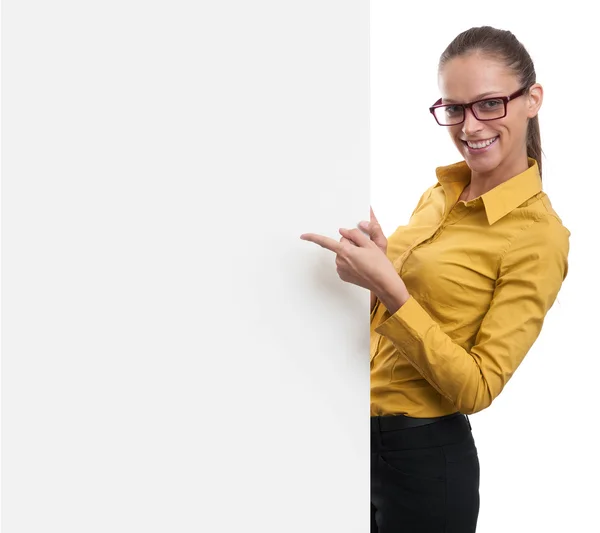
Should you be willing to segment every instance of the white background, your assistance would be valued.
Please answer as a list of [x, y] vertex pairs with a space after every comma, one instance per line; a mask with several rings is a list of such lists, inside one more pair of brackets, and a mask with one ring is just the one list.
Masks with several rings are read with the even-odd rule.
[[[328, 255], [295, 238], [302, 231], [319, 231], [335, 236], [337, 226], [351, 225], [368, 213], [367, 2], [219, 2], [200, 8], [184, 2], [49, 3], [4, 0], [2, 8], [2, 532], [137, 531], [368, 531], [368, 430], [367, 301], [363, 292], [338, 284]], [[454, 147], [426, 110], [438, 97], [436, 73], [439, 54], [457, 33], [473, 25], [492, 24], [512, 30], [531, 51], [546, 96], [540, 117], [544, 152], [544, 187], [572, 235], [569, 274], [539, 340], [505, 390], [489, 409], [471, 417], [482, 464], [480, 532], [597, 531], [598, 473], [596, 426], [598, 358], [595, 267], [598, 179], [594, 115], [586, 111], [598, 88], [596, 20], [587, 1], [553, 4], [514, 2], [480, 5], [371, 1], [371, 201], [387, 233], [406, 221], [422, 191], [434, 182], [434, 167], [458, 159]]]
[[3, 1], [2, 114], [2, 533], [236, 532], [364, 532], [369, 526], [369, 438], [368, 293], [337, 280], [333, 254], [298, 238], [302, 233], [315, 231], [336, 237], [339, 226], [352, 226], [369, 214], [368, 2], [347, 0], [228, 2], [65, 2], [17, 1]]
[[535, 63], [538, 79], [545, 89], [544, 103], [539, 115], [542, 138], [544, 188], [566, 227], [572, 232], [569, 275], [548, 317], [539, 339], [505, 389], [488, 409], [470, 417], [481, 460], [481, 507], [478, 531], [489, 533], [548, 531], [599, 531], [596, 506], [600, 498], [597, 413], [599, 406], [597, 377], [600, 372], [597, 315], [600, 292], [597, 285], [598, 201], [600, 173], [597, 162], [597, 121], [593, 108], [599, 85], [597, 16], [592, 13], [593, 3], [581, 2], [558, 3], [518, 2], [450, 4], [446, 2], [410, 2], [410, 7], [395, 0], [372, 0], [371, 5], [371, 203], [386, 234], [406, 223], [422, 192], [435, 182], [435, 166], [450, 164], [461, 159], [445, 129], [438, 126], [427, 109], [440, 97], [437, 85], [437, 65], [440, 54], [457, 34], [473, 26], [490, 25], [512, 31], [528, 49]]

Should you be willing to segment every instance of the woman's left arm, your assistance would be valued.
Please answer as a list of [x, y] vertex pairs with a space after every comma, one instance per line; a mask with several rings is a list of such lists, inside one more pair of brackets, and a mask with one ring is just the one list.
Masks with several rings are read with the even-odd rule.
[[[465, 350], [451, 339], [411, 295], [400, 307], [394, 297], [390, 299], [388, 311], [375, 331], [391, 340], [395, 347], [439, 393], [451, 401], [461, 413], [470, 414], [486, 408], [500, 393], [540, 334], [544, 318], [554, 302], [568, 271], [569, 231], [554, 217], [550, 215], [524, 228], [513, 239], [503, 256], [492, 301], [479, 329], [474, 345], [470, 351]], [[385, 297], [379, 299], [385, 304]]]

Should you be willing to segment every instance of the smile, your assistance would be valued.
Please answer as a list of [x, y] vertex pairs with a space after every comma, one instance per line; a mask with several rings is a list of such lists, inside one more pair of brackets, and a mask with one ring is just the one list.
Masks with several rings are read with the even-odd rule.
[[498, 136], [495, 137], [490, 139], [475, 142], [469, 141], [461, 141], [464, 143], [468, 146], [473, 149], [480, 149], [488, 147], [498, 139]]

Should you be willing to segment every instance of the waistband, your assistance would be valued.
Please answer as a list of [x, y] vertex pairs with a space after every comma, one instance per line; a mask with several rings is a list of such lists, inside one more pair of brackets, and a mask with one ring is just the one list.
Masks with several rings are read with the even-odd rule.
[[467, 416], [458, 412], [448, 415], [429, 418], [416, 418], [403, 415], [371, 416], [371, 432], [380, 432], [393, 431], [423, 426], [433, 424], [437, 422], [458, 417], [463, 417], [470, 423]]
[[[466, 415], [456, 413], [431, 419], [411, 419], [402, 415], [373, 417], [371, 421], [371, 454], [377, 454], [405, 450], [410, 450], [453, 445], [460, 443], [474, 445], [474, 440], [470, 423]], [[411, 423], [420, 425], [406, 426]]]

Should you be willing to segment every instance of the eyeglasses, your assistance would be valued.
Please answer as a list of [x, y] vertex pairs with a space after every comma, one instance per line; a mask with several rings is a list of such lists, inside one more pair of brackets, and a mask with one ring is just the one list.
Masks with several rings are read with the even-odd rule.
[[507, 113], [507, 106], [508, 102], [522, 95], [528, 90], [526, 86], [508, 96], [488, 98], [464, 104], [442, 104], [441, 98], [432, 106], [429, 109], [437, 122], [441, 126], [451, 126], [460, 124], [465, 121], [466, 113], [466, 109], [470, 109], [477, 120], [482, 121], [496, 120], [505, 117]]

